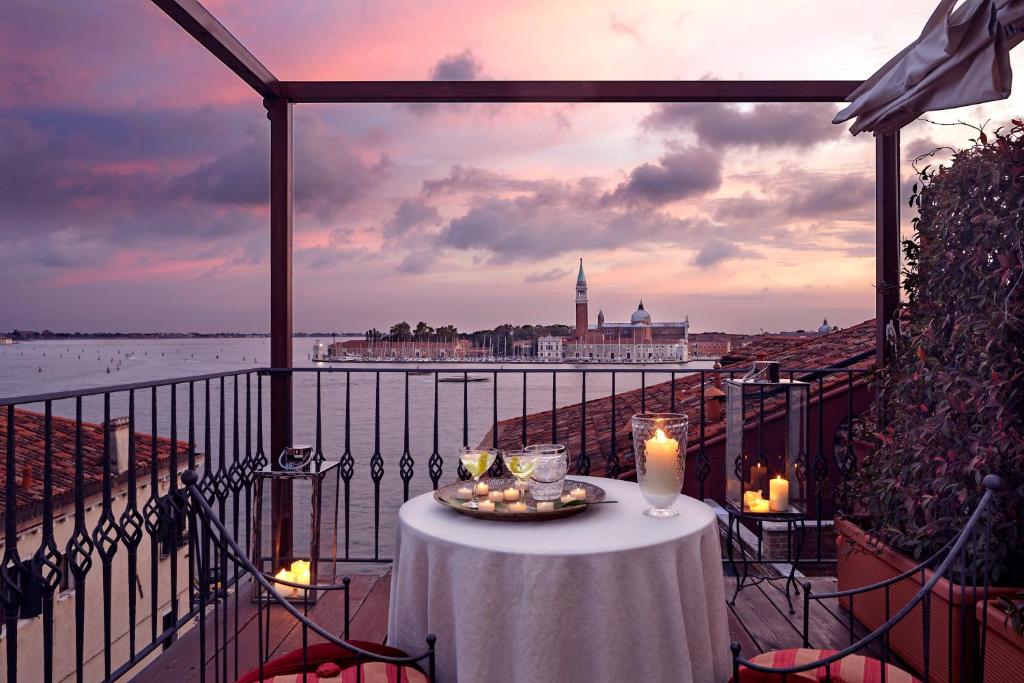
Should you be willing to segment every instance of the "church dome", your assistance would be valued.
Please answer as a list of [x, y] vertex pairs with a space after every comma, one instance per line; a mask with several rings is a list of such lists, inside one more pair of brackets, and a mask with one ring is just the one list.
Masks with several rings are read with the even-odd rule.
[[631, 315], [631, 324], [640, 324], [649, 325], [651, 322], [651, 316], [644, 308], [643, 302], [641, 301], [636, 311]]
[[818, 329], [819, 334], [825, 334], [830, 333], [831, 329], [826, 317], [823, 321], [822, 325]]

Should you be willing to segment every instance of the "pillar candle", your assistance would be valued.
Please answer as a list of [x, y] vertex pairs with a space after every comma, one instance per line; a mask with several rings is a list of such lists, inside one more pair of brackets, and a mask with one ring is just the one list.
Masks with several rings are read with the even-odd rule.
[[767, 468], [759, 462], [757, 464], [751, 467], [751, 477], [752, 489], [764, 492], [766, 480], [767, 482]]
[[751, 507], [752, 503], [762, 498], [760, 491], [746, 491], [743, 495], [743, 504], [745, 509], [749, 509]]
[[563, 494], [560, 499], [561, 503], [566, 504], [574, 502], [575, 500], [571, 493]]
[[528, 508], [526, 503], [519, 501], [520, 502], [515, 502], [508, 505], [509, 511], [518, 513], [522, 513], [526, 512]]
[[539, 501], [536, 505], [538, 512], [549, 512], [553, 511], [554, 507], [554, 501]]
[[488, 500], [492, 502], [503, 502], [505, 499], [505, 495], [503, 491], [499, 490], [497, 491], [490, 491], [488, 494]]
[[584, 488], [579, 487], [571, 490], [570, 494], [575, 500], [584, 501], [586, 498], [586, 492]]
[[461, 487], [457, 489], [456, 498], [461, 500], [465, 500], [469, 499], [473, 497], [473, 490], [468, 487]]
[[789, 506], [789, 482], [780, 475], [773, 479], [769, 482], [770, 488], [770, 510], [777, 512], [785, 512]]
[[643, 480], [646, 491], [654, 495], [670, 495], [680, 492], [681, 484], [678, 471], [678, 440], [667, 437], [662, 429], [657, 429], [655, 436], [645, 441], [645, 452], [646, 472]]
[[520, 496], [520, 492], [518, 489], [509, 487], [502, 492], [503, 496], [503, 500], [506, 502], [514, 502], [519, 500]]
[[495, 504], [493, 500], [488, 499], [480, 501], [478, 505], [478, 509], [483, 512], [495, 512]]
[[477, 496], [484, 496], [488, 495], [489, 491], [489, 485], [484, 482], [480, 482], [476, 484], [475, 491]]
[[750, 508], [750, 512], [759, 513], [765, 513], [770, 512], [770, 506], [769, 501], [759, 498], [751, 502]]

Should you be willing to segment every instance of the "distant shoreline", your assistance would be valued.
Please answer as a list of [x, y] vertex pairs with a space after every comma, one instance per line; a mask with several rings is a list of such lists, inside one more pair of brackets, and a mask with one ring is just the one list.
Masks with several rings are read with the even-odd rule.
[[[164, 333], [142, 332], [137, 333], [125, 332], [48, 332], [20, 331], [0, 333], [0, 337], [8, 337], [16, 341], [29, 341], [87, 339], [198, 339], [221, 338], [269, 338], [271, 334], [250, 332], [242, 333], [220, 332], [209, 333], [189, 332], [172, 332]], [[340, 332], [294, 332], [292, 337], [311, 338], [329, 338], [333, 337], [356, 338], [363, 338], [366, 333]]]

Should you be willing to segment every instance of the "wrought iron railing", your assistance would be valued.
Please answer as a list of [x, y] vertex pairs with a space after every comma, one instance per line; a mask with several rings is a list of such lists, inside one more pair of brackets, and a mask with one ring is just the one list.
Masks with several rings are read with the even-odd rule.
[[[595, 411], [608, 411], [612, 426], [651, 407], [687, 412], [697, 424], [690, 450], [693, 496], [721, 498], [725, 466], [716, 457], [725, 435], [707, 433], [706, 392], [716, 377], [740, 377], [746, 369], [635, 369], [631, 367], [554, 368], [539, 365], [497, 369], [484, 366], [414, 370], [402, 365], [338, 365], [283, 370], [255, 368], [150, 382], [0, 399], [5, 437], [2, 463], [5, 534], [0, 580], [6, 679], [13, 682], [38, 670], [38, 679], [117, 680], [168, 646], [211, 604], [222, 606], [225, 618], [213, 631], [237, 652], [239, 641], [228, 632], [228, 608], [239, 614], [238, 565], [218, 577], [214, 589], [197, 580], [195, 534], [188, 524], [187, 501], [176, 474], [187, 468], [202, 473], [198, 486], [246, 553], [252, 555], [254, 474], [269, 462], [269, 394], [263, 384], [272, 372], [290, 372], [293, 379], [293, 442], [309, 438], [317, 456], [339, 460], [333, 494], [341, 503], [336, 562], [388, 562], [394, 517], [401, 502], [458, 474], [456, 448], [489, 439], [495, 446], [516, 438], [522, 443], [542, 424], [545, 440], [577, 442], [572, 462], [577, 473], [629, 477], [632, 457], [613, 426], [606, 441], [593, 434]], [[820, 521], [833, 513], [824, 483], [851, 475], [857, 465], [851, 425], [865, 405], [854, 394], [866, 393], [867, 370], [852, 365], [865, 359], [857, 356], [845, 367], [784, 369], [784, 376], [810, 382], [807, 468], [815, 480], [813, 517]], [[19, 658], [19, 639], [39, 639], [21, 652], [42, 652], [41, 662]], [[127, 440], [113, 428], [97, 427], [127, 414]], [[74, 633], [75, 646], [55, 638], [55, 623], [61, 633]], [[158, 454], [160, 467], [145, 467], [145, 454]], [[605, 404], [587, 406], [588, 399], [604, 399]], [[819, 524], [818, 560], [822, 558]]]

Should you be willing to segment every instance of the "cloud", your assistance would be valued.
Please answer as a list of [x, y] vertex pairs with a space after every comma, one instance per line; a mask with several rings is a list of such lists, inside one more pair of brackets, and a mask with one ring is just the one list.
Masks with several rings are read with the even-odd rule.
[[654, 131], [688, 130], [694, 132], [701, 143], [715, 148], [752, 146], [764, 149], [773, 148], [790, 148], [803, 149], [834, 140], [842, 135], [844, 128], [830, 123], [836, 109], [834, 105], [827, 103], [760, 103], [746, 110], [728, 103], [666, 103], [656, 105], [640, 124], [642, 129]]
[[442, 178], [424, 180], [422, 184], [422, 194], [427, 197], [468, 193], [535, 192], [557, 187], [558, 183], [550, 180], [521, 179], [473, 166], [454, 165], [449, 170], [448, 175]]
[[431, 70], [430, 78], [435, 81], [450, 80], [476, 80], [482, 73], [482, 66], [471, 50], [467, 48], [461, 52], [447, 55], [439, 60]]
[[557, 267], [544, 271], [537, 271], [529, 273], [524, 279], [524, 283], [541, 283], [561, 280], [571, 275], [572, 271], [569, 269]]
[[422, 228], [442, 224], [442, 218], [436, 207], [429, 204], [422, 198], [410, 198], [400, 202], [394, 214], [385, 224], [383, 230], [384, 237], [402, 237]]
[[657, 164], [646, 163], [633, 169], [626, 182], [620, 184], [608, 197], [609, 201], [631, 205], [645, 205], [658, 206], [689, 197], [698, 196], [718, 189], [722, 183], [721, 156], [714, 151], [703, 148], [672, 149], [660, 158]]
[[694, 256], [692, 260], [693, 265], [703, 268], [709, 268], [727, 260], [739, 258], [760, 258], [757, 254], [741, 247], [735, 243], [715, 235], [705, 242]]
[[639, 45], [643, 44], [642, 38], [636, 28], [628, 23], [620, 19], [615, 14], [611, 14], [609, 22], [609, 27], [614, 33], [631, 38]]

